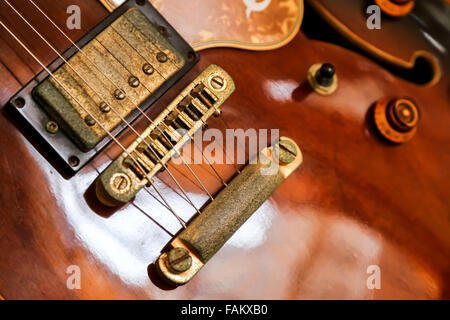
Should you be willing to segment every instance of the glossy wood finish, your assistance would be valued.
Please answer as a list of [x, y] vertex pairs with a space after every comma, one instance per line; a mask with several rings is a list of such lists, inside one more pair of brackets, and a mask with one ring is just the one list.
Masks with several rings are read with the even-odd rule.
[[[159, 282], [149, 266], [179, 228], [175, 219], [147, 194], [141, 193], [135, 201], [155, 222], [130, 205], [113, 212], [96, 205], [92, 198], [92, 183], [108, 159], [103, 154], [74, 177], [63, 177], [52, 164], [44, 150], [24, 137], [21, 127], [3, 106], [0, 117], [0, 292], [6, 299], [109, 299], [151, 298], [156, 299], [259, 299], [351, 298], [366, 299], [427, 299], [450, 298], [450, 225], [448, 217], [450, 210], [450, 137], [449, 82], [446, 76], [433, 88], [421, 87], [395, 77], [370, 60], [343, 48], [309, 39], [300, 33], [289, 45], [278, 50], [258, 53], [227, 49], [216, 49], [203, 52], [198, 66], [148, 113], [153, 116], [185, 85], [210, 63], [219, 64], [231, 74], [237, 85], [236, 92], [224, 106], [223, 117], [231, 128], [279, 128], [281, 134], [294, 139], [303, 150], [304, 163], [236, 234], [190, 284], [176, 289], [168, 288]], [[371, 106], [381, 97], [391, 94], [412, 96], [421, 109], [422, 117], [416, 137], [406, 145], [394, 146], [383, 142], [374, 132], [369, 123]], [[0, 49], [0, 105], [4, 104], [39, 68], [1, 30]], [[321, 61], [333, 62], [339, 72], [339, 88], [333, 96], [323, 97], [311, 92], [306, 83], [306, 73], [311, 64]], [[90, 1], [79, 1], [84, 14], [84, 25], [92, 26], [106, 15], [104, 9]], [[175, 173], [197, 204], [201, 206], [208, 198], [191, 181], [182, 166]], [[169, 188], [158, 180], [158, 185], [173, 205], [187, 220], [195, 212]], [[82, 277], [81, 290], [68, 290], [66, 268], [71, 265], [79, 265]], [[367, 290], [367, 267], [377, 264], [381, 269], [381, 290]], [[204, 165], [194, 167], [212, 192], [221, 186]], [[60, 10], [72, 1], [66, 0], [45, 8], [63, 26], [65, 19]], [[46, 63], [54, 57], [36, 40], [27, 40]], [[41, 30], [55, 42], [61, 50], [69, 45], [43, 24]], [[231, 166], [222, 166], [219, 171], [228, 179], [234, 174]], [[105, 152], [112, 158], [121, 151], [112, 146]], [[210, 126], [224, 129], [223, 124], [217, 119]], [[161, 174], [160, 179], [171, 185], [167, 174]], [[0, 16], [5, 20], [4, 7], [1, 3]], [[82, 31], [70, 33], [73, 38], [79, 37]], [[16, 0], [17, 5], [25, 5], [27, 0]], [[49, 0], [40, 0], [40, 4], [56, 3]], [[142, 128], [147, 124], [142, 120], [137, 126]], [[121, 141], [130, 141], [131, 136], [124, 136]], [[22, 31], [22, 36], [28, 39], [29, 33]], [[16, 22], [18, 30], [25, 30]]]

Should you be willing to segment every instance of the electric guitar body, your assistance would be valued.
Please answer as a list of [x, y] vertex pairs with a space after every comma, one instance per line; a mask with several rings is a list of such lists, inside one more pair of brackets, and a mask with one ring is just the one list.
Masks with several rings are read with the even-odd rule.
[[[7, 299], [435, 299], [450, 298], [450, 170], [450, 81], [442, 65], [448, 65], [448, 54], [435, 55], [440, 67], [440, 79], [431, 85], [420, 85], [398, 76], [376, 60], [338, 45], [311, 39], [298, 29], [303, 16], [303, 2], [271, 0], [265, 8], [249, 12], [246, 4], [236, 14], [247, 29], [227, 36], [223, 27], [216, 36], [212, 33], [217, 27], [213, 10], [196, 17], [191, 8], [175, 7], [180, 1], [161, 1], [153, 3], [194, 48], [202, 49], [199, 62], [145, 112], [153, 119], [208, 66], [215, 64], [227, 71], [237, 87], [222, 107], [221, 120], [214, 118], [207, 124], [217, 129], [280, 129], [280, 135], [296, 141], [303, 155], [303, 164], [289, 176], [188, 284], [176, 287], [161, 280], [155, 262], [182, 227], [158, 199], [141, 190], [132, 203], [113, 208], [98, 203], [95, 180], [124, 150], [112, 142], [74, 174], [67, 173], [46, 146], [35, 139], [31, 129], [17, 116], [9, 101], [43, 69], [4, 28], [0, 29], [0, 276], [0, 295]], [[34, 1], [76, 42], [110, 14], [99, 2], [90, 0]], [[420, 112], [420, 121], [412, 138], [404, 143], [389, 142], [389, 133], [381, 132], [374, 119], [377, 102], [386, 97], [410, 97]], [[192, 165], [201, 185], [183, 164], [174, 165], [173, 174], [197, 208], [210, 201], [202, 186], [214, 196], [226, 189], [207, 163]], [[46, 67], [58, 57], [5, 3], [0, 3], [0, 18]], [[27, 0], [10, 1], [61, 53], [72, 44]], [[198, 214], [183, 197], [166, 170], [158, 174], [154, 182], [171, 205], [187, 222]], [[308, 83], [307, 74], [313, 64], [331, 62], [337, 73], [337, 89], [330, 95], [320, 95]], [[81, 8], [82, 29], [68, 30], [66, 8], [74, 3]], [[219, 176], [228, 182], [236, 178], [245, 166], [220, 165], [215, 168]], [[275, 20], [284, 15], [288, 17], [284, 24], [265, 29], [267, 17], [272, 7]], [[119, 138], [126, 147], [137, 137], [127, 128]], [[142, 115], [132, 124], [140, 133], [150, 124]], [[370, 277], [375, 272], [381, 273], [381, 288], [372, 288]], [[79, 271], [80, 287], [71, 287], [71, 276]], [[233, 6], [224, 17], [225, 26], [234, 12]], [[214, 27], [202, 33], [209, 19]], [[251, 37], [252, 30], [264, 30], [257, 35]], [[212, 48], [215, 43], [230, 48]], [[363, 12], [360, 19], [364, 26], [366, 17]]]

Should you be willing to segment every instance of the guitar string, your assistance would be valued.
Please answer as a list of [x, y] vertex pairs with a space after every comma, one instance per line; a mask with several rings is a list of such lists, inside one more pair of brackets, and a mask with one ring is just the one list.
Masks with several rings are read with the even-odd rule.
[[[110, 104], [109, 104], [112, 111], [135, 133], [137, 137], [141, 139], [144, 144], [153, 152], [155, 157], [157, 157], [161, 165], [166, 169], [168, 173], [189, 201], [200, 215], [200, 211], [189, 197], [181, 185], [173, 175], [166, 165], [158, 156], [156, 151], [154, 151], [150, 145], [131, 125], [127, 120], [123, 118], [117, 110]], [[8, 1], [9, 0], [4, 0], [27, 25], [48, 45], [76, 74], [84, 82], [105, 104], [107, 99], [101, 96], [83, 76], [79, 74], [79, 73], [47, 40], [26, 20]], [[141, 156], [138, 157], [145, 163]], [[122, 92], [124, 90], [118, 89]], [[143, 174], [146, 171], [142, 171]], [[148, 175], [145, 176], [148, 178]]]
[[[181, 154], [179, 150], [174, 149], [180, 158], [200, 185], [202, 190], [207, 193], [211, 200], [214, 200], [212, 196], [200, 179], [194, 172], [191, 166], [189, 165]], [[110, 51], [100, 40], [96, 39], [94, 40], [99, 43], [119, 64], [131, 74], [133, 73]], [[157, 129], [161, 134], [165, 136], [168, 143], [174, 148], [174, 146], [170, 139], [169, 135], [163, 130], [158, 126]], [[143, 110], [142, 110], [135, 104], [136, 107], [143, 116], [152, 124], [155, 122], [145, 114]], [[210, 165], [217, 174], [217, 178], [223, 182], [222, 178], [217, 172], [214, 167], [213, 168], [211, 163]], [[130, 49], [131, 48], [145, 60], [145, 58], [141, 56], [139, 52], [130, 45]], [[169, 127], [164, 121], [160, 123], [167, 129], [169, 129]], [[151, 90], [143, 83], [141, 83], [144, 88], [151, 92]], [[81, 48], [77, 50], [84, 55], [84, 50], [83, 52]], [[101, 71], [92, 61], [91, 63], [100, 71]], [[115, 31], [120, 37], [121, 35]], [[89, 59], [87, 55], [85, 56]], [[202, 121], [204, 124], [206, 122]], [[204, 155], [202, 150], [202, 155]]]
[[[100, 68], [67, 34], [32, 0], [29, 0], [44, 17], [66, 38], [87, 60], [99, 71], [107, 78], [109, 82], [114, 85], [117, 89], [122, 91], [116, 83], [106, 74]], [[189, 165], [181, 155], [178, 150], [174, 149], [178, 154], [191, 173], [195, 178], [210, 198], [212, 200], [214, 200], [212, 196], [202, 182]], [[152, 124], [155, 122], [127, 95], [125, 96], [147, 120]], [[101, 41], [96, 38], [94, 38], [104, 49], [108, 51], [115, 60], [119, 63], [132, 75], [132, 72], [114, 55], [110, 51]], [[161, 133], [161, 134], [165, 135], [168, 142], [173, 148], [174, 146], [165, 131], [158, 127], [157, 128]], [[224, 182], [224, 180], [212, 166], [212, 164], [210, 164], [214, 171], [222, 182]], [[148, 61], [134, 48], [130, 45], [131, 48], [138, 54], [148, 63]], [[145, 85], [143, 82], [142, 84], [144, 88], [151, 92]], [[123, 38], [117, 31], [113, 28], [114, 32]], [[168, 130], [168, 126], [163, 122], [162, 123]], [[130, 44], [127, 42], [128, 46]], [[122, 40], [126, 41], [125, 39]]]
[[[28, 53], [56, 82], [60, 85], [83, 110], [93, 118], [93, 119], [111, 138], [124, 152], [128, 156], [132, 159], [132, 160], [142, 171], [147, 177], [148, 181], [152, 181], [145, 172], [139, 163], [127, 150], [117, 139], [113, 134], [102, 125], [100, 121], [97, 120], [95, 116], [80, 103], [78, 99], [71, 94], [68, 90], [39, 59], [34, 54], [0, 19], [0, 24]], [[186, 228], [184, 221], [179, 217], [164, 197], [159, 191], [154, 184], [151, 184], [154, 189], [165, 203], [171, 210], [172, 213], [178, 220], [183, 227]]]
[[[180, 195], [176, 189], [169, 185], [164, 181], [161, 178], [160, 181], [174, 192], [181, 198], [187, 202], [188, 204], [189, 202], [184, 196]], [[171, 208], [169, 208], [152, 194], [146, 185], [145, 187], [143, 188], [146, 192], [147, 193], [160, 203], [160, 204], [164, 206], [169, 210]], [[113, 159], [108, 155], [110, 154], [105, 153], [106, 157], [111, 161], [113, 161]], [[98, 172], [100, 176], [100, 174], [102, 173]], [[183, 221], [185, 222], [184, 219]], [[97, 169], [96, 171], [98, 171]]]
[[[112, 28], [117, 35], [131, 48], [144, 60], [148, 62], [144, 56], [130, 44], [128, 40], [123, 37], [113, 26]], [[201, 149], [200, 149], [202, 156], [208, 163], [216, 175], [219, 180], [226, 186], [226, 184], [223, 179], [212, 164], [209, 161], [206, 157]], [[106, 50], [131, 74], [130, 70], [116, 57], [112, 54], [108, 48], [99, 40], [96, 37], [95, 40], [96, 41]], [[167, 128], [168, 128], [167, 124], [163, 122], [161, 123]], [[213, 106], [214, 110], [218, 112], [218, 111], [217, 107]], [[147, 117], [147, 115], [144, 116], [150, 121], [153, 121]], [[203, 123], [205, 126], [206, 124], [204, 121], [200, 119]], [[192, 141], [195, 146], [195, 142], [193, 138]], [[161, 131], [160, 127], [158, 129]], [[146, 86], [143, 83], [144, 87]], [[164, 134], [164, 131], [161, 132]], [[78, 50], [82, 51], [81, 49]], [[179, 156], [181, 157], [180, 153]], [[182, 160], [184, 161], [183, 157]], [[170, 140], [169, 143], [171, 143]]]
[[[202, 153], [202, 155], [209, 164], [216, 174], [221, 181], [225, 186], [227, 185], [223, 179], [218, 173], [209, 161], [210, 160], [206, 157], [201, 149], [199, 149]], [[22, 17], [21, 17], [38, 35], [41, 35]], [[89, 85], [87, 81], [77, 72], [76, 72], [77, 71], [69, 65], [80, 77], [83, 80]], [[181, 196], [175, 189], [174, 191], [181, 197]], [[239, 169], [235, 166], [236, 167], [236, 171], [239, 172]], [[55, 49], [52, 47], [53, 50], [57, 53], [56, 49]], [[51, 45], [46, 41], [46, 42], [51, 48]], [[195, 147], [199, 148], [195, 143], [194, 144]], [[133, 157], [127, 153], [131, 158], [133, 158], [135, 157]], [[138, 135], [138, 133], [134, 130], [133, 131]], [[95, 93], [95, 91], [91, 86], [91, 88]], [[139, 167], [140, 167], [139, 163], [136, 163]], [[42, 38], [42, 35], [41, 37], [44, 41], [46, 40]], [[132, 160], [135, 162], [136, 162], [135, 159]], [[20, 17], [20, 15], [17, 11], [16, 13], [18, 13]], [[103, 101], [102, 97], [98, 96], [102, 99]], [[148, 120], [152, 121], [151, 119]], [[131, 127], [128, 123], [127, 124]], [[102, 46], [104, 45], [102, 44], [101, 44]], [[99, 71], [101, 71], [100, 68]], [[68, 91], [67, 88], [66, 91]], [[9, 2], [8, 4], [10, 5]], [[57, 27], [56, 24], [55, 26]], [[96, 67], [98, 68], [97, 65]], [[225, 154], [226, 156], [226, 151]], [[69, 37], [68, 39], [70, 39]], [[98, 122], [97, 120], [96, 122]], [[131, 128], [133, 129], [135, 128]], [[48, 19], [48, 16], [47, 17]], [[91, 62], [92, 64], [92, 61]], [[223, 147], [222, 148], [223, 150]], [[141, 169], [142, 171], [142, 168]]]
[[[237, 166], [236, 161], [233, 159], [229, 159], [231, 158], [227, 157], [234, 165], [238, 173], [240, 173], [240, 171]], [[222, 116], [220, 119], [223, 123], [225, 128], [232, 128], [228, 126], [228, 124], [225, 119], [224, 120]], [[240, 147], [245, 150], [245, 141], [243, 147], [241, 143], [240, 143], [238, 139], [236, 139], [237, 143], [238, 143], [238, 147]], [[226, 153], [225, 155], [227, 156]], [[234, 144], [233, 145], [234, 147]], [[249, 156], [250, 158], [250, 155]]]
[[204, 155], [203, 150], [199, 147], [198, 147], [194, 138], [192, 139], [194, 147], [201, 152], [202, 156], [212, 169], [220, 180], [221, 180], [221, 182], [225, 187], [229, 186], [227, 184], [217, 171], [215, 167], [212, 164], [208, 158]]
[[[137, 209], [149, 219], [153, 222], [159, 227], [172, 237], [175, 236], [170, 232], [160, 223], [155, 219], [148, 214], [133, 201], [129, 203], [134, 206]], [[163, 206], [166, 208], [170, 211], [170, 209], [160, 200], [154, 195], [150, 193], [151, 196]], [[92, 164], [92, 166], [99, 176], [101, 174], [100, 170]]]
[[[167, 183], [163, 180], [160, 177], [160, 181], [162, 182], [169, 188], [174, 192], [181, 198], [187, 202], [189, 204], [190, 204], [189, 201], [174, 188]], [[154, 197], [154, 195], [150, 193], [150, 192], [147, 187], [148, 186], [144, 186], [144, 190], [148, 193], [153, 197]], [[114, 161], [113, 160], [106, 152], [105, 154], [108, 158], [110, 161]], [[197, 186], [196, 183], [195, 185]]]
[[[89, 61], [98, 71], [102, 72], [105, 77], [117, 88], [115, 89], [120, 89], [108, 75], [103, 73], [102, 70], [90, 58], [55, 22], [32, 0], [29, 0], [44, 17], [65, 37], [76, 49], [86, 57]], [[227, 185], [223, 178], [204, 154], [202, 149], [200, 148], [203, 157], [208, 163], [216, 175], [219, 180], [226, 186]], [[129, 44], [127, 40], [123, 38], [121, 34], [119, 33], [113, 28], [116, 34], [122, 38], [142, 59], [149, 63], [138, 51]], [[150, 118], [135, 104], [136, 107], [144, 116], [151, 124], [154, 121]], [[130, 70], [118, 59], [112, 53], [111, 55], [131, 74], [132, 74]], [[94, 38], [103, 48], [109, 52], [108, 48], [99, 40], [96, 38]], [[127, 99], [134, 104], [134, 102], [127, 95]], [[163, 134], [166, 133], [158, 127], [159, 131]], [[167, 128], [167, 126], [163, 121], [163, 125]], [[167, 142], [171, 143], [170, 138]], [[146, 90], [150, 91], [147, 87]], [[144, 88], [146, 86], [143, 84]]]

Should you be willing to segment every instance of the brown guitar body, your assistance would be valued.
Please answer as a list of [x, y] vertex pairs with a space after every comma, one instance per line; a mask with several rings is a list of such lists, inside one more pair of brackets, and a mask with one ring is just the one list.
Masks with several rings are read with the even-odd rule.
[[[0, 294], [7, 299], [326, 299], [429, 299], [450, 298], [450, 181], [449, 79], [446, 73], [435, 87], [419, 86], [397, 78], [369, 59], [338, 46], [311, 40], [300, 33], [286, 47], [270, 52], [249, 52], [232, 49], [213, 49], [202, 52], [200, 62], [185, 79], [159, 101], [150, 114], [156, 113], [204, 68], [214, 62], [230, 73], [238, 88], [223, 107], [223, 117], [231, 128], [280, 128], [280, 134], [296, 141], [303, 151], [304, 163], [188, 285], [174, 289], [161, 284], [153, 274], [152, 264], [172, 236], [130, 205], [111, 212], [91, 204], [90, 188], [106, 158], [99, 157], [73, 177], [63, 176], [55, 167], [46, 151], [26, 138], [28, 133], [4, 106], [0, 115]], [[421, 109], [421, 120], [417, 134], [409, 143], [396, 146], [383, 141], [375, 132], [371, 123], [370, 111], [376, 100], [389, 95], [412, 97]], [[2, 31], [0, 35], [0, 105], [4, 105], [40, 68]], [[340, 86], [332, 96], [324, 97], [312, 92], [306, 81], [306, 73], [313, 63], [330, 61], [336, 66]], [[108, 13], [95, 1], [80, 1], [86, 28], [94, 26]], [[77, 265], [81, 271], [81, 289], [67, 289], [67, 267]], [[164, 214], [151, 198], [142, 197], [140, 203], [155, 220], [164, 221]], [[374, 265], [381, 269], [381, 290], [367, 288], [368, 268]], [[40, 1], [61, 26], [66, 16], [58, 16], [61, 8], [74, 1], [59, 1], [61, 7]], [[36, 40], [33, 46], [40, 58], [48, 64], [56, 57]], [[186, 179], [187, 191], [201, 204], [206, 198], [197, 187]], [[54, 31], [51, 40], [62, 50], [70, 45]], [[176, 208], [184, 208], [187, 203], [173, 195], [168, 188], [168, 197]], [[210, 176], [204, 174], [208, 189], [217, 190], [221, 186]], [[234, 172], [222, 167], [221, 173], [229, 179]], [[105, 151], [113, 156], [121, 152], [112, 146]], [[42, 22], [42, 33], [52, 34], [51, 28]], [[83, 34], [82, 30], [70, 34], [75, 40]]]

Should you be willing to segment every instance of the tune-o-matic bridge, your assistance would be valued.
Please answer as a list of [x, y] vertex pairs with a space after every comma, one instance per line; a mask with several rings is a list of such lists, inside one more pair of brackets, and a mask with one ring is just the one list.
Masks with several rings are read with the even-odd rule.
[[[147, 0], [141, 4], [131, 0], [126, 2], [66, 52], [54, 62], [12, 98], [11, 103], [21, 116], [73, 171], [77, 171], [93, 157], [116, 135], [130, 123], [139, 116], [167, 90], [177, 82], [199, 59], [193, 50], [152, 6]], [[43, 39], [44, 45], [58, 53], [51, 43]]]
[[220, 114], [219, 108], [235, 89], [233, 80], [224, 70], [215, 65], [211, 65], [196, 78], [151, 124], [101, 175], [97, 178], [96, 188], [98, 197], [105, 205], [114, 206], [126, 203], [133, 199], [137, 192], [147, 184], [152, 183], [151, 178], [162, 169], [165, 165], [194, 134], [199, 129], [204, 125], [211, 116]]

